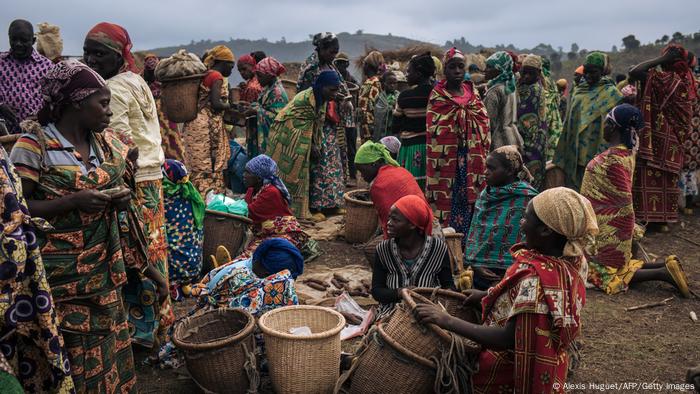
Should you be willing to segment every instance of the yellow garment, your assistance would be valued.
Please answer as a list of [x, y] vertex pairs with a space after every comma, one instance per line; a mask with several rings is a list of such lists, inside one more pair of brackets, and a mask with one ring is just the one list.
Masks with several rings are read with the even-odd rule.
[[218, 45], [208, 51], [203, 63], [209, 68], [213, 65], [215, 61], [226, 61], [235, 62], [235, 57], [232, 51], [227, 47], [223, 45]]
[[151, 181], [162, 179], [161, 166], [164, 162], [164, 155], [161, 145], [162, 140], [156, 104], [149, 87], [141, 77], [130, 71], [118, 74], [106, 81], [111, 93], [110, 108], [113, 114], [109, 125], [113, 130], [123, 132], [131, 137], [135, 145], [139, 149], [138, 168], [135, 177], [136, 182]]
[[605, 266], [589, 261], [589, 274], [594, 273], [601, 274], [600, 270], [604, 270], [603, 275], [608, 282], [602, 290], [609, 295], [617, 294], [627, 290], [628, 286], [636, 271], [642, 268], [644, 262], [640, 260], [630, 259], [621, 268], [614, 268]]
[[536, 214], [543, 223], [556, 232], [565, 236], [568, 240], [563, 251], [563, 256], [584, 256], [584, 248], [598, 232], [596, 216], [589, 200], [573, 190], [565, 187], [558, 187], [543, 191], [531, 200]]
[[431, 56], [433, 60], [435, 67], [435, 75], [437, 79], [441, 79], [442, 75], [443, 75], [443, 65], [441, 61], [438, 57], [434, 56]]

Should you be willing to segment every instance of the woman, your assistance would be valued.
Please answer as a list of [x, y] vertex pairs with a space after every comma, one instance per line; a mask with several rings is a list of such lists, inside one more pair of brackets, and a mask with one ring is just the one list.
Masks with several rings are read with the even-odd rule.
[[[256, 76], [255, 69], [257, 62], [253, 54], [245, 54], [238, 59], [237, 65], [238, 71], [244, 81], [239, 84], [240, 96], [240, 102], [245, 106], [257, 102], [263, 89], [263, 87]], [[257, 118], [251, 117], [245, 119], [247, 147], [247, 153], [249, 158], [257, 156], [260, 152], [259, 139], [261, 138], [258, 133]]]
[[432, 237], [432, 211], [424, 198], [413, 195], [407, 195], [398, 200], [391, 208], [387, 228], [388, 239], [382, 242], [377, 246], [372, 278], [372, 297], [380, 303], [377, 319], [387, 317], [401, 299], [400, 290], [409, 287], [454, 288], [447, 245], [442, 240]]
[[427, 200], [434, 205], [436, 216], [443, 227], [451, 226], [459, 233], [466, 234], [469, 228], [474, 203], [484, 186], [485, 159], [491, 143], [489, 129], [489, 120], [484, 105], [478, 97], [471, 82], [464, 82], [465, 66], [465, 57], [459, 49], [453, 48], [445, 54], [445, 79], [439, 82], [431, 93], [427, 111]]
[[312, 87], [314, 82], [321, 72], [331, 70], [338, 71], [333, 62], [339, 52], [339, 42], [337, 36], [329, 32], [315, 34], [311, 42], [315, 48], [314, 52], [307, 58], [302, 68], [297, 84], [297, 92], [301, 92]]
[[382, 89], [376, 101], [374, 109], [373, 138], [372, 136], [373, 141], [377, 142], [392, 132], [393, 113], [397, 98], [397, 79], [394, 72], [388, 71], [383, 73], [380, 79]]
[[360, 89], [359, 95], [358, 108], [360, 112], [360, 136], [363, 142], [373, 139], [373, 134], [375, 121], [374, 117], [377, 100], [382, 90], [382, 85], [379, 75], [384, 72], [385, 67], [383, 55], [377, 51], [371, 51], [364, 59], [362, 63], [362, 69], [365, 79]]
[[202, 266], [203, 250], [203, 223], [205, 211], [205, 203], [198, 191], [190, 181], [188, 171], [182, 163], [174, 160], [167, 159], [163, 167], [163, 185], [166, 211], [165, 211], [168, 246], [168, 270], [170, 282], [170, 293], [172, 298], [177, 301], [181, 301], [189, 292], [189, 285], [199, 278]]
[[[45, 102], [39, 120], [43, 127], [32, 127], [30, 134], [23, 135], [14, 146], [11, 157], [22, 180], [23, 193], [33, 216], [46, 218], [54, 229], [36, 233], [64, 338], [76, 392], [100, 391], [113, 392], [129, 391], [135, 384], [134, 364], [128, 327], [121, 292], [126, 280], [125, 258], [122, 250], [117, 212], [126, 210], [132, 198], [131, 190], [124, 187], [125, 158], [128, 148], [117, 139], [108, 127], [110, 115], [110, 89], [97, 73], [76, 60], [58, 63], [45, 78], [42, 86]], [[138, 265], [131, 267], [143, 272], [157, 284], [160, 301], [167, 299], [167, 281], [154, 266], [146, 263], [145, 254], [139, 259], [128, 260]]]
[[523, 142], [516, 125], [517, 106], [516, 85], [516, 80], [513, 69], [514, 65], [512, 56], [502, 50], [490, 56], [486, 61], [485, 78], [487, 82], [487, 87], [483, 101], [490, 120], [489, 126], [491, 134], [492, 150], [505, 145], [515, 145], [519, 147], [523, 147]]
[[406, 76], [409, 84], [414, 86], [402, 92], [398, 95], [396, 108], [393, 114], [393, 134], [400, 137], [402, 147], [399, 153], [398, 162], [412, 174], [422, 189], [425, 189], [426, 163], [426, 119], [428, 100], [433, 87], [431, 80], [435, 74], [435, 64], [429, 52], [411, 58], [408, 64]]
[[512, 250], [514, 261], [501, 282], [487, 292], [472, 290], [467, 301], [470, 306], [483, 308], [483, 323], [479, 325], [463, 321], [429, 305], [419, 305], [416, 309], [417, 317], [422, 324], [431, 323], [481, 344], [483, 348], [478, 358], [478, 371], [472, 378], [475, 393], [513, 392], [518, 393], [564, 393], [569, 360], [568, 351], [581, 329], [581, 312], [586, 300], [585, 277], [581, 276], [585, 261], [583, 250], [586, 240], [597, 232], [595, 217], [589, 202], [575, 191], [565, 188], [547, 189], [530, 201], [522, 221], [525, 243], [517, 245]]
[[465, 264], [470, 265], [474, 268], [474, 287], [480, 290], [486, 289], [503, 278], [507, 268], [511, 266], [513, 261], [510, 251], [512, 246], [522, 241], [520, 222], [528, 203], [539, 192], [528, 183], [531, 177], [516, 146], [504, 146], [489, 153], [486, 162], [486, 186], [475, 203], [474, 214], [466, 240], [465, 257]]
[[[683, 146], [692, 130], [692, 119], [693, 107], [697, 99], [697, 88], [690, 69], [694, 57], [678, 44], [670, 44], [664, 50], [662, 56], [637, 65], [630, 71], [630, 75], [640, 81], [646, 81], [643, 88], [642, 107], [645, 126], [640, 132], [640, 143], [634, 179], [634, 205], [637, 221], [653, 224], [663, 231], [668, 231], [667, 223], [678, 221], [679, 177], [684, 165], [684, 151]], [[661, 66], [661, 70], [656, 70], [656, 66]]]
[[147, 54], [144, 60], [144, 65], [143, 78], [148, 84], [156, 104], [161, 134], [161, 145], [166, 159], [178, 160], [182, 162], [184, 159], [184, 148], [180, 131], [179, 132], [177, 124], [168, 120], [161, 108], [161, 83], [155, 79], [155, 70], [160, 60], [155, 54]]
[[279, 78], [286, 70], [282, 64], [272, 57], [267, 57], [257, 63], [254, 69], [257, 78], [263, 89], [258, 96], [258, 100], [250, 104], [250, 110], [248, 114], [255, 115], [257, 120], [256, 124], [257, 128], [257, 140], [255, 143], [255, 150], [251, 151], [249, 146], [249, 158], [253, 158], [259, 154], [265, 154], [267, 147], [270, 127], [278, 113], [285, 107], [289, 100], [286, 91], [282, 85]]
[[[324, 124], [326, 113], [326, 103], [337, 95], [341, 82], [337, 71], [322, 71], [316, 79], [312, 88], [299, 92], [289, 104], [278, 115], [270, 129], [269, 155], [276, 163], [280, 163], [280, 178], [289, 189], [292, 201], [290, 205], [296, 217], [307, 218], [311, 216], [310, 208], [317, 209], [324, 206], [337, 205], [342, 197], [343, 188], [339, 157], [335, 141], [324, 134]], [[320, 221], [326, 217], [318, 214], [312, 219]]]
[[600, 152], [603, 139], [604, 118], [611, 109], [619, 103], [622, 97], [612, 80], [605, 73], [609, 66], [607, 55], [600, 52], [592, 52], [586, 56], [584, 67], [584, 80], [577, 84], [570, 96], [562, 134], [555, 152], [553, 163], [565, 172], [566, 186], [579, 191], [586, 165]]
[[542, 63], [541, 58], [536, 55], [529, 55], [524, 59], [520, 73], [521, 77], [518, 82], [517, 95], [517, 126], [523, 140], [523, 148], [525, 165], [533, 177], [531, 184], [537, 190], [543, 190], [546, 165], [546, 151], [548, 130], [546, 120], [546, 104], [545, 91], [541, 83]]
[[582, 183], [581, 194], [589, 199], [596, 214], [600, 231], [592, 248], [596, 252], [589, 255], [588, 282], [609, 294], [615, 294], [626, 291], [630, 284], [652, 280], [666, 281], [679, 289], [684, 297], [690, 297], [687, 280], [677, 259], [673, 256], [668, 257], [665, 264], [644, 263], [639, 260], [632, 259], [632, 247], [635, 224], [635, 211], [633, 207], [632, 188], [632, 181], [635, 165], [635, 150], [638, 143], [637, 130], [641, 130], [644, 125], [642, 114], [637, 108], [627, 104], [617, 105], [607, 116], [604, 132], [604, 138], [610, 148], [598, 155], [588, 164]]
[[563, 125], [560, 112], [560, 102], [561, 98], [558, 86], [554, 81], [551, 75], [551, 62], [546, 56], [542, 56], [542, 69], [545, 106], [545, 119], [547, 126], [548, 133], [547, 140], [547, 144], [545, 152], [545, 161], [551, 161], [554, 155], [555, 150], [562, 131]]
[[310, 240], [309, 236], [303, 231], [296, 218], [290, 209], [291, 195], [277, 174], [278, 170], [277, 165], [271, 158], [265, 155], [260, 155], [247, 162], [244, 174], [245, 183], [248, 188], [244, 199], [248, 205], [248, 216], [253, 222], [253, 238], [248, 244], [239, 258], [248, 258], [263, 241], [270, 238], [285, 238], [301, 251]]
[[230, 77], [235, 63], [234, 54], [226, 46], [220, 45], [208, 51], [204, 63], [209, 69], [205, 75], [199, 89], [198, 112], [196, 119], [184, 125], [183, 141], [188, 148], [185, 152], [185, 162], [190, 172], [190, 180], [204, 198], [209, 191], [220, 194], [224, 193], [226, 188], [224, 174], [230, 155], [230, 147], [223, 119], [225, 111], [231, 110], [230, 103], [226, 102], [228, 95], [228, 88], [225, 79]]

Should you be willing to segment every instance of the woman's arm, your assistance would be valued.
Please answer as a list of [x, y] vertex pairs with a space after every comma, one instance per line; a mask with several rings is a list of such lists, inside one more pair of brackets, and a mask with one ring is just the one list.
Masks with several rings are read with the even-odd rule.
[[87, 189], [51, 200], [37, 200], [33, 199], [33, 193], [37, 186], [35, 182], [26, 179], [22, 179], [23, 192], [27, 202], [29, 210], [32, 216], [49, 219], [79, 209], [84, 212], [93, 213], [104, 210], [111, 201], [111, 197], [96, 190]]
[[222, 85], [224, 80], [215, 80], [212, 84], [210, 89], [209, 98], [212, 109], [216, 111], [222, 111], [230, 109], [232, 107], [228, 103], [222, 102], [220, 94]]
[[635, 66], [629, 71], [629, 75], [639, 81], [645, 81], [647, 76], [647, 72], [652, 68], [669, 62], [680, 56], [678, 52], [671, 50], [665, 54], [656, 58], [643, 62]]
[[379, 260], [379, 254], [375, 251], [375, 261], [373, 265], [372, 286], [372, 297], [380, 303], [387, 304], [397, 302], [401, 299], [398, 289], [391, 289], [387, 287], [387, 271]]

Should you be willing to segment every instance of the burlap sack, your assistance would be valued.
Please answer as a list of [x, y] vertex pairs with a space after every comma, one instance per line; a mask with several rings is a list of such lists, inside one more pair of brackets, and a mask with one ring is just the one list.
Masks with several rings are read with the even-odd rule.
[[60, 35], [60, 27], [44, 22], [38, 24], [37, 43], [37, 51], [44, 56], [52, 61], [55, 61], [61, 58], [63, 49], [63, 41]]

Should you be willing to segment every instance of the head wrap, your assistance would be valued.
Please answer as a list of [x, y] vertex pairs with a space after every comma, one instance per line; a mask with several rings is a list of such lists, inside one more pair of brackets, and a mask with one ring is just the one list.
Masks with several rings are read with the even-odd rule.
[[551, 62], [549, 58], [545, 56], [541, 56], [542, 64], [542, 72], [545, 77], [550, 77], [551, 75]]
[[349, 63], [349, 56], [344, 52], [339, 52], [336, 56], [334, 60], [334, 62], [340, 61], [344, 61]]
[[399, 165], [392, 157], [386, 146], [381, 143], [376, 143], [370, 140], [366, 142], [357, 150], [354, 161], [355, 164], [371, 164], [381, 160], [390, 165], [398, 167]]
[[622, 104], [615, 107], [607, 114], [606, 119], [614, 124], [620, 130], [623, 141], [628, 148], [633, 149], [637, 146], [638, 142], [637, 132], [643, 128], [644, 122], [641, 111], [633, 105], [627, 104]]
[[144, 69], [150, 71], [154, 71], [160, 61], [160, 60], [157, 55], [153, 54], [147, 54], [144, 59]]
[[200, 193], [189, 180], [188, 172], [184, 164], [178, 161], [170, 159], [166, 159], [162, 167], [163, 179], [163, 193], [167, 196], [175, 196], [186, 200], [191, 203], [195, 224], [197, 228], [202, 228], [205, 214], [205, 203]]
[[515, 92], [516, 84], [513, 68], [513, 59], [506, 51], [498, 51], [489, 57], [486, 61], [486, 65], [494, 68], [500, 73], [496, 77], [490, 80], [487, 85], [490, 87], [500, 83], [504, 84], [506, 95]]
[[69, 59], [58, 63], [52, 68], [47, 73], [41, 80], [41, 89], [44, 101], [44, 109], [41, 111], [50, 116], [55, 108], [67, 103], [76, 103], [81, 101], [107, 85], [103, 78], [88, 66], [74, 59]]
[[565, 79], [560, 79], [556, 81], [556, 83], [557, 87], [566, 89], [568, 85], [568, 81]]
[[621, 92], [624, 98], [635, 98], [637, 95], [637, 88], [632, 84], [628, 84], [621, 89]]
[[441, 61], [438, 57], [434, 56], [431, 56], [432, 59], [434, 64], [435, 71], [435, 75], [439, 77], [443, 75], [443, 71], [444, 71], [443, 65]]
[[363, 60], [363, 64], [367, 64], [375, 68], [380, 71], [384, 71], [382, 69], [385, 65], [385, 61], [383, 56], [381, 52], [374, 50], [369, 53]]
[[585, 66], [581, 65], [575, 69], [575, 74], [582, 75], [584, 74], [584, 67]]
[[608, 56], [601, 52], [595, 51], [588, 54], [585, 59], [584, 65], [592, 65], [600, 67], [604, 70], [607, 69], [608, 61]]
[[227, 47], [223, 45], [218, 45], [213, 48], [207, 51], [207, 54], [203, 61], [204, 64], [210, 69], [216, 61], [224, 61], [235, 62], [235, 57], [232, 51]]
[[450, 61], [456, 58], [457, 59], [465, 60], [465, 57], [462, 51], [461, 51], [455, 47], [451, 48], [445, 52], [443, 59], [443, 64], [446, 65]]
[[433, 58], [428, 51], [426, 53], [412, 57], [409, 63], [413, 66], [414, 70], [418, 72], [425, 77], [431, 77], [435, 75], [436, 65]]
[[322, 33], [318, 33], [313, 37], [312, 41], [313, 47], [314, 45], [317, 49], [318, 48], [335, 40], [337, 40], [337, 36], [333, 33], [329, 32], [326, 32]]
[[323, 101], [322, 95], [322, 91], [324, 87], [329, 86], [339, 86], [341, 83], [340, 77], [337, 71], [333, 70], [325, 70], [320, 73], [314, 81], [312, 85], [313, 90], [316, 100], [317, 104]]
[[524, 59], [522, 63], [523, 68], [524, 67], [526, 66], [531, 67], [540, 70], [542, 70], [543, 65], [541, 56], [536, 55], [532, 54], [528, 54]]
[[252, 55], [248, 54], [244, 54], [246, 55], [242, 55], [238, 60], [238, 63], [241, 64], [247, 64], [254, 67], [256, 64], [257, 63], [255, 59]]
[[272, 274], [280, 272], [284, 270], [289, 270], [293, 279], [295, 279], [304, 272], [304, 258], [298, 249], [292, 243], [285, 239], [279, 238], [269, 238], [261, 243], [255, 250], [252, 258], [254, 262], [259, 261], [266, 271]]
[[279, 61], [272, 57], [266, 57], [256, 64], [254, 71], [267, 75], [277, 77], [281, 75], [286, 72], [286, 68]]
[[688, 94], [691, 99], [695, 99], [697, 96], [696, 82], [691, 71], [690, 65], [688, 61], [689, 53], [683, 46], [675, 43], [671, 43], [664, 48], [662, 52], [664, 55], [673, 49], [679, 53], [680, 57], [671, 64], [667, 66], [667, 68], [677, 74], [691, 84], [691, 87]]
[[505, 157], [509, 163], [511, 170], [517, 175], [519, 179], [527, 181], [532, 183], [533, 177], [529, 171], [524, 165], [522, 157], [519, 151], [517, 146], [513, 145], [506, 145], [498, 148], [493, 151], [492, 154], [499, 154]]
[[275, 186], [281, 193], [286, 201], [291, 205], [291, 196], [287, 188], [277, 174], [278, 172], [278, 168], [276, 162], [267, 155], [262, 154], [253, 158], [246, 164], [245, 169], [262, 180], [264, 185], [269, 184]]
[[386, 136], [380, 139], [380, 143], [386, 147], [389, 152], [394, 154], [398, 154], [401, 147], [401, 143], [399, 139], [397, 137], [393, 136]]
[[543, 191], [531, 200], [537, 217], [547, 226], [557, 233], [565, 236], [568, 240], [563, 251], [563, 256], [568, 257], [583, 256], [585, 246], [592, 241], [592, 236], [598, 233], [598, 228], [595, 214], [589, 200], [573, 190], [565, 187], [558, 187]]
[[406, 219], [421, 230], [423, 234], [430, 235], [432, 231], [433, 213], [430, 207], [424, 198], [414, 195], [406, 195], [398, 200], [394, 205]]
[[513, 64], [513, 73], [515, 73], [519, 72], [521, 65], [520, 58], [519, 60], [519, 55], [517, 55], [512, 51], [506, 51], [507, 54], [511, 57]]
[[123, 65], [119, 71], [121, 72], [130, 71], [136, 73], [140, 73], [135, 64], [134, 58], [131, 52], [133, 45], [127, 31], [123, 27], [111, 23], [103, 22], [94, 26], [88, 33], [85, 38], [98, 42], [111, 50], [121, 55], [124, 61]]

